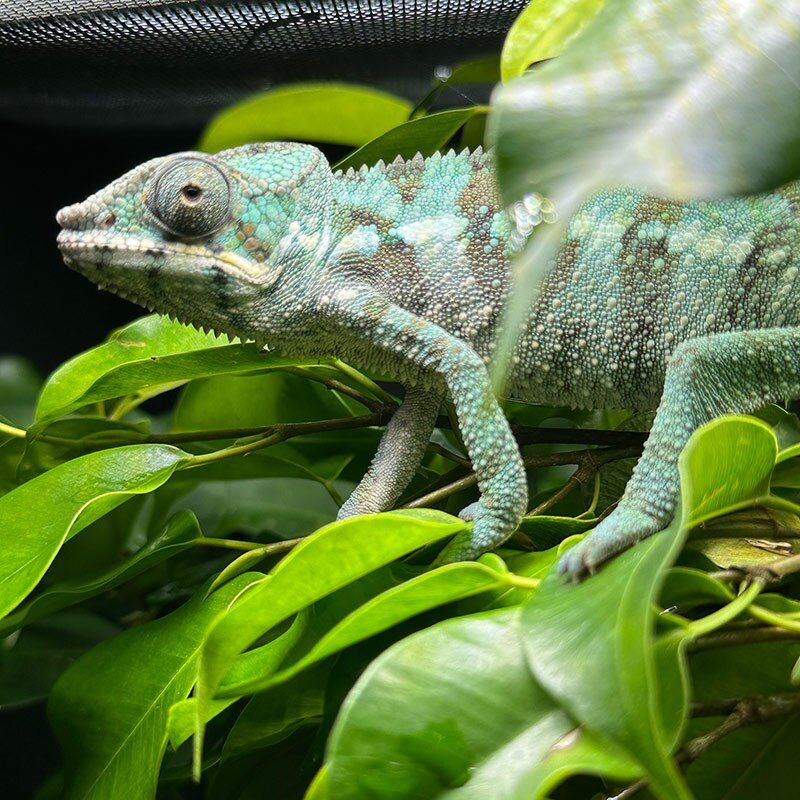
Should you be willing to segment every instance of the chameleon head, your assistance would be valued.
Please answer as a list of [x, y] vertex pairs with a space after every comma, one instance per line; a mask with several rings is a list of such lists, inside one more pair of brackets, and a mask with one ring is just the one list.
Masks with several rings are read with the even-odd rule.
[[129, 172], [83, 202], [60, 209], [56, 218], [62, 229], [57, 242], [66, 263], [103, 288], [187, 323], [228, 333], [260, 339], [278, 327], [286, 327], [286, 312], [304, 295], [328, 248], [332, 200], [330, 167], [317, 148], [293, 143], [271, 143], [235, 148], [212, 156], [192, 151], [155, 159]]

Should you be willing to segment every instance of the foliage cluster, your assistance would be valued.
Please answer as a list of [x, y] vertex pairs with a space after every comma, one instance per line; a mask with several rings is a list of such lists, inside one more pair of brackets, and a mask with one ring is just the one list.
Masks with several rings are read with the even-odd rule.
[[[397, 399], [393, 385], [336, 361], [293, 360], [153, 317], [143, 317], [62, 366], [42, 384], [17, 358], [0, 360], [0, 578], [2, 699], [6, 707], [47, 700], [49, 717], [63, 749], [63, 764], [40, 789], [38, 798], [185, 798], [195, 776], [206, 798], [526, 798], [552, 796], [577, 800], [624, 787], [622, 796], [750, 798], [767, 790], [775, 797], [794, 796], [793, 746], [800, 732], [800, 603], [796, 598], [800, 556], [784, 555], [800, 531], [800, 423], [793, 414], [770, 407], [759, 418], [730, 417], [699, 430], [681, 457], [681, 512], [669, 530], [640, 544], [580, 585], [563, 584], [550, 567], [617, 499], [643, 438], [627, 415], [506, 404], [531, 474], [532, 511], [509, 546], [473, 562], [429, 569], [439, 544], [466, 526], [455, 514], [476, 497], [473, 478], [457, 431], [444, 413], [423, 464], [397, 512], [333, 523], [338, 505], [364, 472]], [[500, 76], [497, 58], [458, 67], [415, 108], [404, 100], [360, 87], [303, 85], [276, 90], [222, 113], [209, 127], [200, 146], [212, 151], [247, 141], [287, 137], [356, 148], [342, 166], [481, 142], [487, 107], [474, 105], [438, 112], [429, 109], [440, 92]], [[579, 21], [601, 11], [602, 2], [535, 3], [510, 33], [503, 60], [506, 77], [557, 51], [575, 27], [554, 28], [539, 16], [570, 6]], [[149, 399], [171, 391], [176, 400], [170, 413], [150, 412]]]

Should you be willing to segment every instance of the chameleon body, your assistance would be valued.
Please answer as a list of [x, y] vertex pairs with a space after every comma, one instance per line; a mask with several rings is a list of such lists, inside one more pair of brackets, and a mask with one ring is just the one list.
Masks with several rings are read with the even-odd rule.
[[[530, 197], [511, 214], [500, 205], [491, 154], [481, 152], [438, 155], [334, 174], [319, 150], [290, 142], [239, 147], [216, 155], [184, 153], [148, 161], [82, 202], [59, 211], [59, 246], [68, 264], [105, 288], [188, 323], [278, 346], [286, 354], [339, 357], [361, 367], [393, 374], [408, 387], [404, 403], [390, 421], [368, 473], [341, 509], [340, 517], [391, 509], [419, 464], [444, 396], [450, 394], [482, 497], [461, 514], [475, 525], [447, 546], [445, 560], [469, 559], [502, 543], [514, 530], [527, 507], [527, 484], [519, 450], [491, 388], [488, 372], [502, 307], [510, 289], [512, 256], [543, 211]], [[634, 542], [664, 528], [674, 514], [678, 496], [677, 456], [696, 427], [722, 413], [754, 411], [768, 403], [800, 394], [799, 185], [791, 185], [769, 194], [708, 202], [671, 202], [633, 191], [613, 190], [589, 198], [569, 223], [564, 243], [522, 330], [514, 354], [508, 395], [536, 402], [594, 408], [658, 409], [649, 439], [618, 507], [560, 561], [560, 571], [578, 577]]]

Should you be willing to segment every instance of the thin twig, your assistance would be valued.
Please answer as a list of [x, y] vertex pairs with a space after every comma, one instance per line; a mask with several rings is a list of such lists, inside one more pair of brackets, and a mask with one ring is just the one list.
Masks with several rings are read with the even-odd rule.
[[[343, 394], [352, 398], [371, 411], [377, 411], [387, 407], [387, 403], [377, 400], [338, 380], [313, 371], [305, 367], [284, 367], [281, 371], [292, 374], [323, 384], [329, 389]], [[397, 403], [391, 403], [392, 411], [397, 407]]]
[[751, 578], [756, 577], [768, 583], [778, 582], [790, 575], [800, 571], [800, 554], [784, 557], [778, 556], [772, 561], [765, 564], [742, 567], [734, 567], [709, 573], [710, 577], [720, 581], [738, 582], [745, 578]]
[[544, 515], [554, 506], [570, 494], [584, 483], [582, 479], [578, 477], [579, 468], [560, 488], [537, 506], [526, 514], [526, 516], [533, 516]]
[[[629, 457], [638, 453], [638, 449], [634, 447], [625, 447], [574, 451], [541, 455], [532, 455], [524, 458], [523, 463], [526, 468], [537, 468], [575, 464], [580, 467], [586, 465], [586, 469], [595, 471], [601, 466], [608, 462]], [[473, 473], [450, 483], [413, 500], [400, 507], [405, 508], [415, 508], [427, 506], [444, 499], [477, 483], [477, 477]]]
[[693, 652], [724, 647], [732, 647], [750, 644], [800, 638], [800, 633], [783, 628], [773, 627], [755, 627], [736, 630], [725, 630], [698, 638], [687, 643], [687, 651]]
[[519, 445], [540, 444], [580, 444], [595, 445], [607, 447], [629, 447], [637, 449], [636, 456], [640, 452], [648, 434], [643, 432], [590, 429], [530, 427], [513, 425], [512, 430]]
[[381, 411], [357, 417], [349, 417], [302, 423], [285, 423], [273, 425], [268, 434], [253, 441], [237, 444], [209, 453], [193, 456], [178, 469], [190, 469], [228, 458], [247, 454], [299, 436], [323, 432], [375, 426], [379, 424], [382, 417]]
[[[544, 514], [574, 490], [592, 479], [599, 470], [601, 466], [609, 460], [616, 460], [626, 457], [615, 454], [610, 449], [606, 451], [589, 450], [583, 451], [583, 455], [575, 472], [560, 489], [527, 514], [527, 516], [535, 516]], [[612, 452], [611, 457], [601, 454]]]

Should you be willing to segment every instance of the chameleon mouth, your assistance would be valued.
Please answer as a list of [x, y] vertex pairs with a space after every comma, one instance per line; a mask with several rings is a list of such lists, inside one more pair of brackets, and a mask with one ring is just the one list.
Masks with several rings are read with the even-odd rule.
[[176, 292], [167, 292], [151, 278], [163, 268], [173, 271], [185, 271], [187, 275], [196, 275], [219, 260], [200, 247], [176, 243], [165, 243], [131, 237], [110, 236], [90, 231], [79, 232], [64, 230], [59, 233], [57, 243], [65, 264], [88, 279], [98, 287], [154, 312], [167, 316], [172, 320], [206, 333], [233, 336], [237, 334], [210, 325], [201, 310], [191, 311], [191, 292], [177, 292], [182, 310], [176, 310]]
[[[102, 231], [79, 231], [64, 229], [58, 235], [57, 244], [66, 264], [96, 282], [95, 273], [96, 269], [107, 269], [116, 273], [129, 275], [134, 270], [140, 271], [165, 266], [176, 271], [184, 270], [196, 272], [208, 268], [216, 267], [230, 273], [241, 281], [260, 286], [266, 282], [267, 272], [263, 267], [236, 254], [223, 250], [216, 252], [206, 245], [115, 235]], [[275, 278], [270, 276], [270, 284]]]

